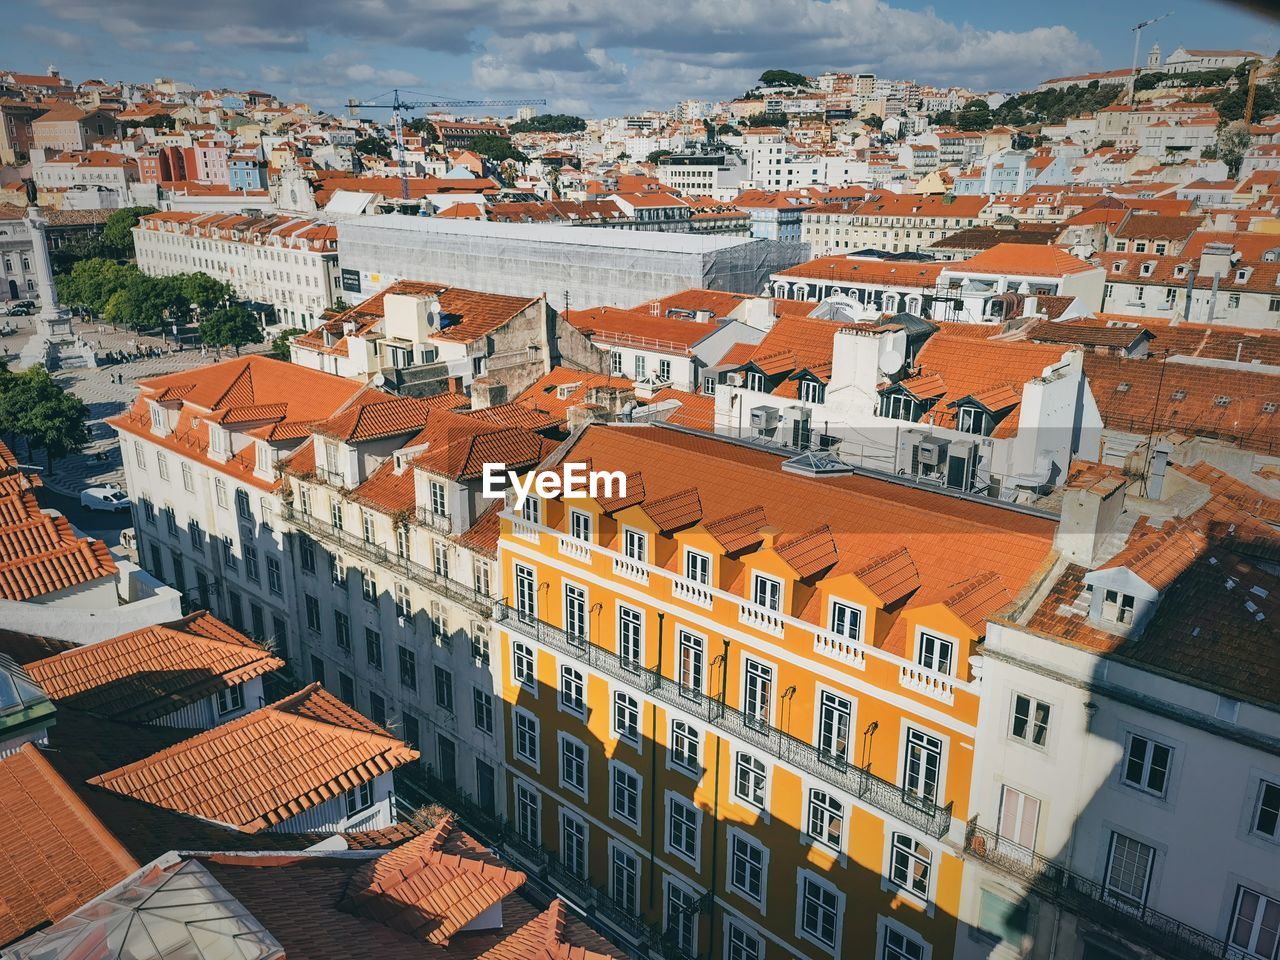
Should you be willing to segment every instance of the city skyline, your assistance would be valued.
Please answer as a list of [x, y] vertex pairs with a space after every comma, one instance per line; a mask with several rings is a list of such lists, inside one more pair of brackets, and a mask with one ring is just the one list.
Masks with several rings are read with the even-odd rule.
[[[948, 5], [942, 12], [915, 0], [886, 5], [863, 0], [799, 0], [742, 11], [726, 3], [637, 7], [535, 3], [457, 6], [422, 0], [404, 6], [313, 4], [306, 25], [295, 22], [286, 8], [236, 1], [212, 7], [156, 7], [129, 0], [53, 4], [23, 0], [10, 11], [10, 29], [0, 41], [0, 60], [10, 69], [41, 73], [51, 63], [73, 78], [143, 81], [170, 75], [213, 88], [260, 88], [331, 111], [398, 86], [448, 98], [543, 97], [553, 110], [593, 117], [669, 106], [687, 97], [715, 100], [741, 95], [764, 69], [869, 71], [893, 78], [1014, 92], [1056, 75], [1126, 67], [1132, 55], [1132, 22], [1167, 12], [1163, 9], [1086, 2], [1052, 9], [1010, 2]], [[1185, 44], [1272, 51], [1280, 42], [1274, 23], [1240, 6], [1202, 1], [1183, 4], [1173, 16], [1143, 33], [1142, 54], [1158, 41], [1166, 54]], [[36, 49], [48, 63], [31, 60]]]

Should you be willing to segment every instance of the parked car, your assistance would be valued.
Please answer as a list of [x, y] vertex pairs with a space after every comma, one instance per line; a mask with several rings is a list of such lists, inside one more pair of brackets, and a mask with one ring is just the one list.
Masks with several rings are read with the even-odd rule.
[[80, 504], [86, 509], [95, 511], [116, 512], [129, 509], [131, 503], [124, 491], [117, 484], [108, 484], [84, 489], [80, 495]]
[[14, 317], [21, 316], [31, 316], [35, 311], [33, 306], [28, 306], [21, 304], [16, 304], [9, 307], [5, 315]]

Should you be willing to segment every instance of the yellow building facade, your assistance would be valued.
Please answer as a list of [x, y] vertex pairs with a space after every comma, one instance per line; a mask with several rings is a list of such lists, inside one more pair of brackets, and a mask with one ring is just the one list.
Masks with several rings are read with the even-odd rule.
[[1051, 521], [881, 480], [830, 473], [816, 460], [793, 462], [729, 442], [658, 427], [594, 426], [578, 436], [564, 460], [626, 475], [626, 485], [592, 498], [529, 500], [503, 513], [499, 555], [505, 595], [497, 614], [508, 762], [507, 805], [523, 855], [540, 863], [562, 893], [634, 943], [660, 944], [669, 955], [740, 959], [874, 957], [886, 960], [948, 960], [954, 950], [978, 695], [968, 664], [990, 613], [1008, 603], [1049, 554]]

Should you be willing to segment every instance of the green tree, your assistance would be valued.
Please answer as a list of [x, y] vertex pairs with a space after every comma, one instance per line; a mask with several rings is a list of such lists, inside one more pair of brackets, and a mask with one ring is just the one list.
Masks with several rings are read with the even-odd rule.
[[729, 123], [724, 123], [716, 128], [716, 134], [720, 136], [728, 134], [736, 134], [739, 132], [739, 128], [733, 124]]
[[201, 313], [205, 313], [234, 298], [234, 290], [230, 284], [217, 280], [202, 272], [177, 275], [175, 279], [182, 295], [189, 305]]
[[365, 155], [374, 155], [389, 159], [391, 155], [391, 147], [387, 140], [379, 137], [366, 137], [356, 142], [353, 149], [357, 153]]
[[873, 129], [879, 130], [883, 129], [884, 121], [879, 115], [871, 114], [866, 117], [860, 118], [863, 124]]
[[45, 450], [49, 475], [54, 474], [57, 461], [68, 454], [82, 450], [91, 439], [87, 425], [90, 413], [84, 402], [61, 387], [43, 367], [36, 366], [17, 374], [0, 375], [0, 429], [24, 437], [29, 451], [36, 448]]
[[109, 255], [122, 259], [132, 259], [134, 255], [134, 240], [132, 231], [142, 216], [157, 212], [153, 206], [135, 206], [116, 210], [109, 216], [104, 225], [101, 238]]
[[789, 123], [789, 118], [787, 114], [782, 112], [761, 112], [748, 117], [745, 122], [747, 126], [752, 128], [769, 127], [786, 127]]
[[647, 163], [655, 164], [659, 163], [666, 158], [672, 155], [672, 151], [665, 149], [659, 149], [650, 152], [645, 159]]
[[1243, 121], [1237, 121], [1224, 127], [1219, 134], [1218, 142], [1217, 157], [1225, 163], [1228, 169], [1228, 175], [1233, 178], [1238, 175], [1245, 153], [1250, 147], [1252, 140], [1248, 127]]
[[778, 86], [809, 87], [809, 82], [805, 75], [791, 71], [779, 69], [765, 70], [760, 76], [759, 83], [764, 86]]
[[493, 134], [482, 134], [471, 139], [468, 145], [469, 149], [482, 156], [501, 164], [509, 161], [521, 163], [529, 163], [529, 157], [511, 144], [509, 139]]
[[238, 357], [241, 347], [253, 343], [261, 343], [264, 338], [263, 332], [254, 314], [247, 308], [238, 303], [212, 311], [203, 317], [199, 325], [199, 336], [204, 343], [219, 350], [225, 347], [233, 348]]
[[159, 331], [167, 336], [168, 322], [185, 320], [189, 314], [190, 305], [183, 292], [181, 280], [176, 277], [150, 277], [137, 272], [123, 287], [111, 295], [103, 311], [103, 317], [109, 322], [137, 332]]
[[992, 116], [988, 103], [980, 98], [975, 98], [965, 104], [959, 112], [956, 119], [956, 126], [962, 131], [977, 131], [989, 129], [993, 126]]
[[586, 121], [580, 117], [562, 114], [542, 114], [510, 124], [508, 130], [512, 133], [539, 132], [565, 133], [580, 132], [586, 130]]
[[141, 275], [135, 266], [119, 264], [113, 260], [101, 258], [91, 258], [74, 263], [69, 272], [57, 276], [55, 280], [60, 300], [66, 305], [85, 309], [96, 315], [102, 315], [112, 295], [123, 288], [135, 277]]
[[415, 118], [403, 125], [405, 130], [422, 137], [427, 145], [432, 145], [439, 142], [439, 136], [434, 124], [428, 118]]
[[273, 339], [270, 354], [279, 359], [287, 361], [291, 358], [289, 345], [293, 338], [307, 332], [301, 328], [289, 328], [276, 335]]

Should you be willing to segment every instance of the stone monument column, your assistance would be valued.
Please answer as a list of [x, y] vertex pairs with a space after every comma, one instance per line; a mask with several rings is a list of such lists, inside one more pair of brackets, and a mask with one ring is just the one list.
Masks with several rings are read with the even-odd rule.
[[50, 339], [63, 339], [72, 337], [70, 313], [59, 304], [52, 272], [51, 260], [48, 252], [47, 235], [48, 222], [38, 206], [33, 206], [28, 209], [27, 220], [33, 245], [33, 260], [37, 276], [37, 285], [40, 298], [40, 312], [35, 318], [37, 331]]

